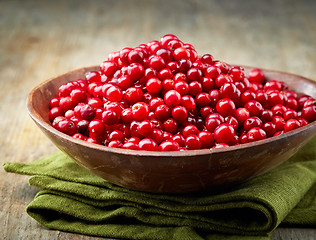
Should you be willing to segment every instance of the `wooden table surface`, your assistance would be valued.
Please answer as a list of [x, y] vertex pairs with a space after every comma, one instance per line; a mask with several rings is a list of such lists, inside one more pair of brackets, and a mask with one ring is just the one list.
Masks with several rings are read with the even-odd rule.
[[[280, 1], [267, 0], [263, 1], [226, 1], [214, 0], [210, 1], [194, 0], [156, 1], [152, 0], [120, 1], [86, 1], [80, 0], [63, 1], [59, 0], [49, 1], [19, 1], [13, 0], [7, 1], [1, 0], [0, 5], [0, 128], [0, 144], [1, 164], [6, 161], [17, 162], [30, 162], [55, 151], [55, 147], [38, 129], [27, 114], [26, 105], [26, 98], [31, 89], [44, 80], [72, 69], [101, 63], [111, 51], [117, 51], [127, 46], [132, 47], [157, 39], [168, 33], [176, 34], [181, 40], [195, 45], [199, 54], [210, 53], [216, 58], [235, 64], [255, 66], [298, 74], [316, 80], [316, 1], [298, 1], [294, 0]], [[45, 229], [25, 213], [25, 208], [39, 190], [27, 184], [27, 177], [6, 173], [0, 167], [0, 235], [7, 239], [101, 239], [87, 236]], [[278, 228], [272, 233], [272, 239], [316, 239], [316, 229]]]

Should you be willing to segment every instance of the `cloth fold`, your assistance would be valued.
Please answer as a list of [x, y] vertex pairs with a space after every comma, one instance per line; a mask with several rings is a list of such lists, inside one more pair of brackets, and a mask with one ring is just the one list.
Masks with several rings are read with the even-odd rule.
[[172, 239], [176, 240], [189, 239], [269, 239], [270, 232], [281, 224], [299, 226], [316, 227], [316, 136], [310, 142], [286, 162], [269, 172], [224, 192], [215, 193], [209, 192], [184, 194], [178, 195], [154, 194], [130, 190], [112, 184], [92, 174], [77, 164], [62, 152], [58, 152], [30, 163], [4, 163], [4, 169], [8, 172], [30, 175], [29, 184], [42, 189], [27, 207], [27, 213], [45, 227], [90, 235], [117, 238], [159, 240]]

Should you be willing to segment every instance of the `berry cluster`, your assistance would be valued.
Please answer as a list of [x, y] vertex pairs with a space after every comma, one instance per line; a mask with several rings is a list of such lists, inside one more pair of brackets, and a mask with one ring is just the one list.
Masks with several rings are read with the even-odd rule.
[[50, 104], [49, 118], [54, 128], [75, 138], [81, 139], [92, 143], [101, 144], [111, 147], [128, 149], [158, 151], [173, 151], [224, 147], [251, 142], [282, 134], [305, 125], [316, 120], [316, 108], [315, 99], [307, 95], [299, 95], [293, 91], [289, 90], [283, 82], [276, 80], [266, 81], [263, 71], [254, 68], [246, 77], [242, 67], [230, 65], [222, 61], [214, 60], [213, 56], [209, 54], [199, 56], [191, 44], [184, 43], [172, 34], [164, 35], [159, 41], [154, 40], [146, 44], [142, 44], [134, 48], [125, 48], [120, 51], [111, 53], [106, 61], [102, 62], [98, 71], [92, 71], [87, 73], [84, 79], [78, 79], [61, 86], [57, 97], [51, 99]]

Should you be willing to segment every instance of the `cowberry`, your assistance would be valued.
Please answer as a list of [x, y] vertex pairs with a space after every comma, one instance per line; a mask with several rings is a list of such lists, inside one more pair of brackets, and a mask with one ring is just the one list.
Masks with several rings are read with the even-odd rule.
[[277, 136], [308, 124], [316, 120], [316, 110], [315, 99], [306, 94], [300, 95], [293, 90], [289, 90], [285, 83], [277, 79], [268, 80], [261, 69], [252, 69], [247, 76], [243, 67], [230, 65], [225, 62], [217, 60], [210, 54], [198, 55], [193, 45], [183, 42], [176, 36], [172, 34], [166, 34], [159, 40], [153, 40], [146, 44], [140, 44], [134, 48], [126, 48], [109, 54], [107, 59], [101, 63], [99, 69], [86, 73], [84, 78], [71, 81], [60, 86], [57, 95], [50, 100], [48, 118], [56, 129], [78, 139], [97, 144], [103, 144], [109, 147], [120, 148], [132, 150], [167, 151], [181, 151], [194, 149], [221, 148], [251, 142], [269, 137]]

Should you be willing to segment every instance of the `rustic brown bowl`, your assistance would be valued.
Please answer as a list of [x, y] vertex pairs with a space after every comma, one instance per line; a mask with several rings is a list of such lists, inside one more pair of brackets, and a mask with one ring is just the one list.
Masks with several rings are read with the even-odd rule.
[[[75, 161], [95, 174], [115, 184], [131, 189], [156, 193], [181, 193], [205, 190], [213, 190], [241, 183], [266, 172], [280, 164], [289, 158], [295, 153], [316, 134], [316, 121], [308, 125], [290, 132], [272, 138], [222, 149], [198, 150], [175, 152], [163, 152], [141, 151], [111, 148], [86, 142], [69, 136], [58, 131], [52, 127], [48, 119], [49, 103], [50, 99], [56, 96], [60, 85], [84, 77], [86, 72], [98, 69], [97, 65], [71, 71], [51, 79], [34, 88], [29, 95], [27, 106], [30, 115], [39, 127], [59, 149], [69, 155]], [[273, 71], [264, 70], [268, 80], [276, 79], [286, 82], [290, 89], [311, 95], [316, 98], [316, 82], [297, 75]], [[251, 68], [245, 67], [246, 73]]]

